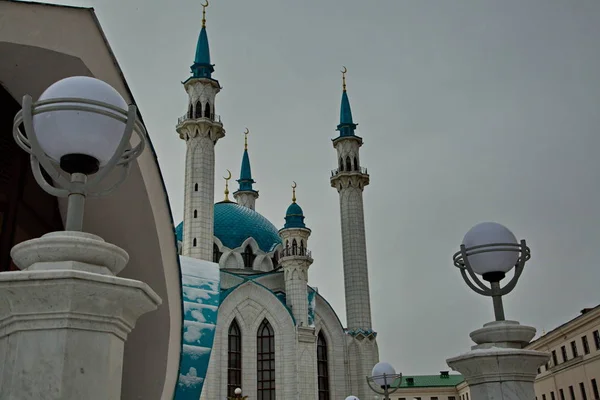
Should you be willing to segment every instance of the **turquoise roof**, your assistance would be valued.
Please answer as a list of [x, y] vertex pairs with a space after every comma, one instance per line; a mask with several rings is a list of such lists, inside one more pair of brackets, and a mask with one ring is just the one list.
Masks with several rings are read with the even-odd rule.
[[306, 228], [304, 221], [304, 217], [302, 208], [294, 201], [288, 208], [286, 212], [285, 221], [286, 221], [283, 229], [292, 228]]
[[200, 32], [196, 48], [194, 63], [191, 67], [192, 73], [194, 78], [207, 78], [212, 79], [211, 73], [214, 72], [214, 68], [211, 63], [210, 56], [209, 46], [206, 28], [203, 26]]
[[245, 149], [243, 155], [240, 174], [240, 179], [236, 181], [239, 183], [239, 191], [254, 191], [252, 184], [256, 182], [252, 178], [251, 168], [250, 163], [248, 151], [249, 150]]
[[354, 132], [357, 125], [353, 121], [351, 109], [348, 96], [346, 90], [344, 90], [342, 96], [341, 102], [340, 117], [340, 123], [337, 127], [337, 129], [340, 133], [340, 137], [345, 136], [354, 136]]
[[[221, 202], [214, 205], [214, 234], [227, 248], [234, 249], [242, 245], [244, 241], [250, 237], [254, 238], [261, 250], [265, 252], [271, 252], [281, 241], [276, 228], [269, 220], [257, 212], [233, 202]], [[180, 223], [176, 229], [177, 240], [182, 241], [183, 233], [183, 223]]]

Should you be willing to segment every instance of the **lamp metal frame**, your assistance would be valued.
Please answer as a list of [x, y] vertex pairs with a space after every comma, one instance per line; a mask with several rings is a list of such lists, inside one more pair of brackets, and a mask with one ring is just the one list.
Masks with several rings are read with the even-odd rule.
[[[367, 376], [366, 378], [368, 385], [372, 391], [376, 393], [384, 396], [384, 400], [390, 400], [389, 396], [397, 391], [400, 387], [402, 380], [402, 372], [397, 374], [386, 374], [374, 376]], [[384, 385], [380, 386], [380, 389], [378, 389], [378, 385], [375, 381], [383, 378]], [[392, 388], [391, 385], [397, 378], [399, 381], [395, 388]]]

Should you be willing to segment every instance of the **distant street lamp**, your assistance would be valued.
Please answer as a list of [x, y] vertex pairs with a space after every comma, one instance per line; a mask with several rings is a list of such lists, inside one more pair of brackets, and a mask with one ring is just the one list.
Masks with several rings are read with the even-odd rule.
[[[496, 322], [505, 320], [502, 297], [514, 289], [519, 278], [523, 271], [525, 263], [532, 257], [524, 239], [519, 244], [513, 233], [504, 226], [494, 222], [484, 222], [473, 227], [465, 235], [459, 251], [453, 255], [454, 265], [460, 269], [462, 277], [470, 288], [479, 294], [492, 297]], [[502, 288], [499, 282], [505, 278], [505, 274], [514, 268], [515, 272], [511, 280]], [[481, 281], [477, 275], [481, 276], [485, 281], [490, 282], [490, 287]]]
[[[384, 400], [390, 400], [389, 395], [397, 391], [400, 385], [402, 377], [402, 374], [397, 374], [394, 368], [387, 362], [380, 362], [374, 366], [370, 377], [366, 377], [369, 387], [376, 393], [384, 396]], [[395, 380], [399, 380], [397, 385], [395, 387], [391, 387]]]

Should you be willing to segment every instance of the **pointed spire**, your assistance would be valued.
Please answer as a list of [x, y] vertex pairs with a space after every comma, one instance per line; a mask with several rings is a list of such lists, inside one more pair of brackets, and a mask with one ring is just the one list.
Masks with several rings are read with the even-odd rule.
[[354, 131], [357, 125], [353, 121], [351, 109], [347, 92], [346, 85], [346, 78], [347, 68], [343, 66], [342, 75], [343, 90], [341, 102], [340, 117], [340, 123], [337, 127], [337, 130], [340, 131], [340, 136], [354, 136]]
[[225, 196], [223, 201], [226, 202], [231, 202], [231, 200], [229, 198], [229, 194], [228, 181], [231, 179], [232, 175], [230, 171], [230, 170], [227, 169], [228, 175], [228, 177], [223, 177], [225, 180], [225, 189], [224, 194]]
[[245, 144], [240, 173], [240, 178], [237, 182], [239, 183], [239, 191], [254, 191], [253, 186], [252, 186], [255, 182], [252, 177], [251, 169], [248, 150], [248, 144], [247, 139], [249, 131], [247, 127], [244, 133], [245, 137]]
[[209, 5], [208, 0], [206, 0], [205, 4], [202, 4], [203, 9], [202, 22], [202, 26], [196, 48], [194, 63], [191, 68], [192, 72], [194, 78], [212, 78], [211, 75], [214, 70], [214, 68], [210, 60], [210, 53], [206, 28], [206, 8]]

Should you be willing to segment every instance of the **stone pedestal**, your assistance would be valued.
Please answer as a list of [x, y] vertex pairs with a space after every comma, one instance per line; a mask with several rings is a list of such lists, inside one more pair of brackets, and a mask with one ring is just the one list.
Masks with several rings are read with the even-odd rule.
[[23, 271], [0, 273], [0, 398], [7, 400], [49, 400], [68, 399], [107, 400], [120, 399], [124, 343], [138, 318], [143, 314], [156, 309], [161, 303], [160, 297], [145, 283], [113, 276], [125, 267], [129, 257], [125, 251], [93, 235], [77, 232], [57, 232], [16, 245], [11, 252], [14, 262]]
[[469, 386], [472, 400], [535, 400], [534, 383], [537, 372], [537, 368], [547, 362], [549, 358], [548, 353], [523, 349], [535, 335], [535, 328], [521, 325], [515, 321], [499, 321], [485, 324], [484, 327], [471, 333], [471, 338], [476, 344], [469, 352], [447, 360], [449, 366], [463, 375]]

